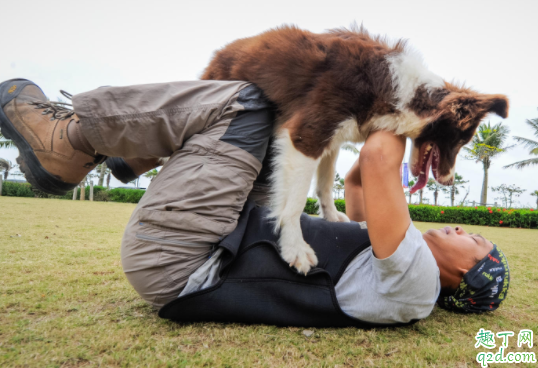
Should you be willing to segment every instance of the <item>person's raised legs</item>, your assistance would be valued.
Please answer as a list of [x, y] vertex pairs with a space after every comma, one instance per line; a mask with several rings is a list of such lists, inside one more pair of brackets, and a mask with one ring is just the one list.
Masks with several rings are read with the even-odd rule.
[[94, 167], [104, 161], [106, 157], [96, 152], [83, 135], [80, 130], [79, 118], [71, 108], [69, 104], [49, 101], [40, 88], [32, 82], [24, 79], [13, 79], [0, 84], [0, 126], [3, 136], [13, 141], [19, 150], [20, 155], [17, 159], [21, 171], [25, 174], [26, 178], [34, 187], [51, 194], [61, 195], [77, 186]]

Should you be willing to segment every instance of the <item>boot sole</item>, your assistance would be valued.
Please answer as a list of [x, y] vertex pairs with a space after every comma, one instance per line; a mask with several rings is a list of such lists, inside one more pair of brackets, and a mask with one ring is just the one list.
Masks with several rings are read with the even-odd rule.
[[[3, 106], [0, 107], [0, 129], [4, 137], [13, 141], [18, 149], [20, 154], [16, 160], [29, 183], [35, 188], [47, 193], [55, 195], [63, 195], [77, 186], [78, 184], [67, 183], [62, 181], [58, 178], [47, 171], [40, 163], [31, 146], [12, 124], [3, 111]], [[0, 96], [3, 96], [6, 89], [16, 80], [21, 82], [27, 80], [21, 79], [13, 79], [0, 84]]]

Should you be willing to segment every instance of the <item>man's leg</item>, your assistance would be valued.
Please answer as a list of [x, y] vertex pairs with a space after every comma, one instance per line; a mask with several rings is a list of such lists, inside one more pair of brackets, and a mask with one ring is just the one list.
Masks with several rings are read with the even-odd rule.
[[[31, 81], [23, 79], [13, 79], [0, 84], [0, 127], [4, 136], [13, 140], [20, 154], [17, 160], [28, 181], [38, 188], [48, 193], [61, 195], [78, 185], [88, 173], [107, 156], [131, 158], [156, 159], [169, 156], [183, 145], [183, 141], [228, 113], [226, 105], [233, 94], [249, 84], [244, 82], [202, 81], [153, 84], [131, 87], [109, 87], [74, 96], [73, 101], [75, 111], [69, 109], [68, 104], [48, 101], [41, 89]], [[62, 92], [65, 96], [70, 98], [69, 94]]]
[[[102, 155], [131, 158], [148, 158], [172, 156], [137, 207], [126, 230], [122, 244], [122, 261], [127, 277], [142, 297], [157, 307], [177, 296], [185, 284], [189, 274], [205, 261], [213, 244], [233, 230], [248, 193], [261, 168], [273, 124], [269, 105], [256, 87], [244, 82], [199, 81], [125, 87], [103, 88], [73, 97], [74, 112], [67, 112], [50, 103], [34, 83], [23, 80], [13, 80], [0, 84], [0, 96], [2, 104], [2, 128], [9, 126], [10, 132], [19, 134], [20, 146], [32, 154], [39, 153], [33, 159], [47, 172], [57, 168], [62, 173], [69, 173], [76, 165], [78, 175], [83, 177], [95, 164], [92, 159], [95, 152]], [[53, 172], [56, 183], [64, 184], [64, 177]], [[78, 156], [85, 158], [76, 162], [71, 158]], [[88, 160], [92, 165], [83, 165]]]
[[181, 148], [186, 140], [218, 121], [234, 113], [241, 108], [234, 105], [240, 91], [250, 85], [245, 82], [193, 81], [141, 85], [124, 87], [107, 87], [76, 95], [72, 99], [74, 110], [79, 119], [76, 127], [89, 142], [94, 150], [103, 155], [114, 157], [145, 159], [167, 157]]
[[[205, 124], [202, 130], [193, 129], [190, 121], [206, 120], [207, 113], [197, 108], [185, 108], [177, 112], [189, 118], [170, 119], [170, 130], [178, 129], [178, 133], [162, 132], [147, 129], [142, 136], [154, 142], [164, 139], [171, 144], [169, 150], [175, 150], [136, 208], [128, 224], [122, 243], [122, 262], [126, 276], [137, 292], [157, 309], [177, 297], [186, 284], [190, 275], [207, 260], [214, 245], [234, 229], [240, 212], [257, 176], [260, 172], [272, 131], [273, 118], [269, 106], [255, 86], [241, 85], [241, 89], [227, 99], [210, 124]], [[145, 147], [132, 153], [117, 150], [119, 145], [131, 146], [133, 139], [127, 131], [123, 139], [114, 138], [114, 144], [106, 140], [117, 128], [106, 120], [93, 122], [89, 127], [87, 118], [80, 118], [84, 134], [92, 138], [92, 145], [97, 139], [96, 129], [100, 130], [105, 142], [96, 148], [110, 155], [144, 157], [171, 155], [161, 147]], [[80, 102], [75, 95], [74, 103], [77, 113]], [[179, 128], [184, 123], [187, 133]], [[177, 137], [170, 139], [171, 133]], [[100, 100], [103, 96], [93, 97]], [[87, 116], [84, 111], [79, 115]]]

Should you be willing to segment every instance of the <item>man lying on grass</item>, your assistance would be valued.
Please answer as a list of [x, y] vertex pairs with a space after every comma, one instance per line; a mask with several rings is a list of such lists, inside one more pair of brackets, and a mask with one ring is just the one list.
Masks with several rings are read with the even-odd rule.
[[436, 302], [443, 308], [460, 312], [482, 312], [495, 310], [505, 298], [509, 283], [509, 268], [504, 254], [493, 244], [479, 235], [466, 233], [461, 227], [447, 227], [422, 234], [413, 226], [400, 182], [399, 169], [405, 150], [405, 139], [388, 132], [374, 132], [368, 137], [358, 160], [345, 178], [347, 214], [355, 223], [333, 223], [303, 215], [301, 224], [304, 237], [316, 252], [320, 264], [306, 275], [299, 275], [280, 258], [275, 248], [277, 236], [267, 208], [263, 206], [267, 201], [271, 135], [274, 118], [272, 106], [256, 86], [243, 82], [197, 81], [122, 87], [108, 87], [73, 96], [73, 111], [64, 104], [48, 101], [40, 88], [28, 80], [16, 79], [0, 84], [0, 122], [3, 134], [14, 141], [20, 151], [19, 164], [31, 185], [49, 193], [62, 194], [73, 188], [98, 164], [105, 160], [117, 178], [126, 182], [159, 165], [162, 157], [170, 157], [136, 208], [125, 231], [121, 251], [123, 268], [128, 280], [143, 298], [160, 310], [160, 316], [179, 321], [218, 321], [313, 326], [382, 326], [407, 324], [429, 316]]

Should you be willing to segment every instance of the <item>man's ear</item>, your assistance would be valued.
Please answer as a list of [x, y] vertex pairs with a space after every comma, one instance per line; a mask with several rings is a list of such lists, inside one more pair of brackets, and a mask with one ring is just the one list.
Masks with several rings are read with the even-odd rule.
[[485, 104], [484, 104], [487, 112], [492, 112], [503, 118], [507, 118], [508, 116], [509, 105], [509, 101], [507, 97], [503, 95], [486, 95], [484, 99]]

